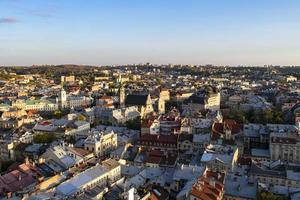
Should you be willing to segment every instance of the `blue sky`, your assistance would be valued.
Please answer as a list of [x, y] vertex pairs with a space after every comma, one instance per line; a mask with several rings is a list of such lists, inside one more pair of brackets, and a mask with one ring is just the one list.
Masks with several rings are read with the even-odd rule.
[[300, 1], [296, 0], [162, 0], [39, 0], [0, 0], [0, 65], [62, 64], [66, 63], [98, 65], [140, 63], [150, 62], [159, 64], [164, 63], [236, 65], [260, 65], [269, 64], [292, 65], [300, 65]]

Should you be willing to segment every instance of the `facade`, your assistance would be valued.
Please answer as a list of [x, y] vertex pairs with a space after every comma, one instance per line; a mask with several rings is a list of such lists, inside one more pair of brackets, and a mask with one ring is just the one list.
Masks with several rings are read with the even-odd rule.
[[90, 123], [86, 121], [74, 121], [71, 126], [66, 128], [65, 133], [65, 135], [78, 136], [83, 135], [87, 135], [87, 134], [90, 129]]
[[207, 168], [213, 171], [222, 172], [232, 171], [235, 169], [237, 162], [239, 151], [238, 153], [238, 148], [234, 146], [211, 145], [210, 145], [206, 148], [206, 149], [202, 156], [201, 161], [201, 162], [207, 166]]
[[125, 106], [125, 96], [126, 96], [125, 92], [125, 88], [122, 86], [124, 85], [122, 85], [119, 90], [119, 100], [120, 108], [126, 107]]
[[148, 114], [152, 113], [154, 111], [150, 94], [131, 94], [126, 96], [125, 103], [126, 106], [137, 106], [142, 118], [143, 118]]
[[283, 164], [279, 161], [275, 161], [273, 162], [267, 164], [267, 165], [256, 163], [257, 162], [252, 163], [250, 170], [250, 177], [252, 180], [256, 180], [260, 183], [264, 183], [262, 184], [277, 186], [293, 188], [300, 188], [300, 175], [299, 170], [300, 170], [299, 166], [292, 166]]
[[75, 82], [75, 76], [61, 76], [61, 83], [70, 82]]
[[126, 107], [118, 109], [113, 110], [112, 113], [112, 119], [111, 123], [114, 125], [124, 124], [126, 122], [130, 120], [133, 120], [139, 117], [140, 117], [140, 113], [137, 106], [129, 106], [131, 107]]
[[113, 99], [111, 97], [107, 96], [102, 96], [102, 97], [96, 100], [96, 106], [102, 108], [114, 108], [113, 101]]
[[57, 99], [57, 103], [59, 108], [63, 109], [68, 108], [78, 108], [85, 107], [89, 106], [92, 102], [92, 98], [90, 97], [75, 95], [71, 96], [67, 94], [65, 90], [62, 88]]
[[297, 77], [293, 76], [288, 76], [286, 79], [287, 82], [293, 82], [297, 81]]
[[158, 118], [160, 131], [161, 134], [164, 135], [176, 134], [180, 132], [181, 124], [181, 118], [178, 116], [174, 116], [166, 114], [164, 115], [163, 115]]
[[179, 134], [178, 141], [178, 150], [183, 151], [188, 151], [192, 152], [193, 150], [193, 136], [195, 135], [189, 134]]
[[160, 90], [158, 102], [158, 113], [160, 114], [164, 114], [165, 112], [165, 105], [166, 101], [169, 101], [170, 99], [170, 93], [167, 89], [163, 88], [161, 89]]
[[95, 131], [85, 139], [84, 144], [84, 149], [91, 152], [94, 152], [95, 155], [100, 157], [103, 156], [108, 155], [109, 153], [117, 148], [117, 134], [116, 134], [112, 131], [108, 133]]
[[268, 125], [268, 126], [270, 130], [270, 151], [271, 159], [274, 160], [279, 160], [283, 161], [287, 163], [295, 163], [299, 164], [300, 162], [300, 139], [299, 130], [293, 125], [285, 125], [275, 124], [273, 125]]
[[243, 128], [243, 126], [235, 121], [233, 120], [226, 119], [221, 123], [214, 123], [212, 126], [212, 139], [215, 140], [221, 138], [225, 140], [234, 140], [236, 136], [242, 132]]
[[46, 111], [53, 111], [58, 110], [58, 104], [56, 102], [52, 102], [48, 100], [29, 100], [24, 103], [26, 103], [25, 108], [25, 110], [29, 110]]
[[178, 135], [155, 135], [145, 134], [140, 137], [138, 143], [140, 146], [157, 148], [162, 149], [177, 149], [178, 141]]
[[268, 149], [269, 147], [269, 141], [270, 135], [268, 127], [264, 125], [260, 124], [245, 124], [243, 128], [244, 145], [246, 149], [250, 151], [251, 148], [261, 148]]
[[198, 114], [201, 110], [205, 110], [207, 109], [212, 111], [216, 111], [220, 110], [220, 106], [221, 98], [220, 92], [217, 89], [210, 87], [206, 88], [202, 88], [197, 92], [190, 96], [188, 99], [184, 100], [184, 105], [183, 103], [182, 108], [186, 116], [194, 116]]

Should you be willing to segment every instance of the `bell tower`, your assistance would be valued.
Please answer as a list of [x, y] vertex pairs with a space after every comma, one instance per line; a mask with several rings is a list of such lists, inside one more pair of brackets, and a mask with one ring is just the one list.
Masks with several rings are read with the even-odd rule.
[[121, 108], [124, 108], [125, 106], [125, 89], [121, 83], [119, 90], [119, 103]]

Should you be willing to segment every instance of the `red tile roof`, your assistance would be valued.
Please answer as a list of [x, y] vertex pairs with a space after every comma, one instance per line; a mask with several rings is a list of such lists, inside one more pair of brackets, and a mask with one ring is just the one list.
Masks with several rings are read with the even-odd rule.
[[154, 142], [158, 143], [173, 144], [177, 144], [178, 136], [179, 135], [158, 135], [144, 134], [146, 135], [142, 135], [139, 140], [141, 142]]
[[234, 135], [238, 133], [242, 130], [243, 126], [244, 125], [238, 124], [235, 120], [227, 119], [222, 123], [214, 123], [212, 127], [212, 140], [215, 140], [220, 138], [221, 136], [225, 134], [225, 130], [230, 130], [232, 135]]
[[29, 186], [30, 185], [36, 182], [37, 180], [35, 177], [36, 173], [35, 172], [32, 168], [34, 168], [29, 164], [24, 164], [26, 163], [19, 165], [18, 169], [12, 171], [1, 176], [0, 177], [0, 193], [11, 192], [15, 192]]
[[224, 182], [225, 174], [223, 173], [219, 173], [210, 171], [206, 171], [203, 176], [199, 177], [197, 181], [193, 186], [191, 192], [190, 190], [190, 195], [191, 195], [203, 200], [218, 200], [223, 198], [224, 188]]

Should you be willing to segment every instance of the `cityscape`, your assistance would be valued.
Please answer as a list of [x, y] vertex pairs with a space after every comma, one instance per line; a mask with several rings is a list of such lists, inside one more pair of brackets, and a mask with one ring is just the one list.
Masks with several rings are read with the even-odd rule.
[[[299, 15], [300, 2], [294, 1], [209, 1], [150, 1], [72, 1], [2, 0], [0, 4], [0, 200], [68, 200], [72, 199], [87, 200], [294, 200], [300, 200], [300, 41]], [[257, 14], [253, 17], [248, 8]], [[214, 8], [216, 12], [209, 12], [209, 8]], [[236, 31], [228, 30], [235, 27]]]

